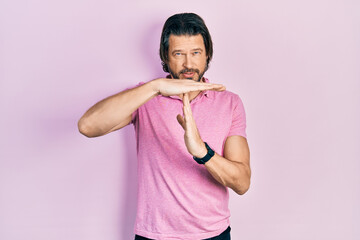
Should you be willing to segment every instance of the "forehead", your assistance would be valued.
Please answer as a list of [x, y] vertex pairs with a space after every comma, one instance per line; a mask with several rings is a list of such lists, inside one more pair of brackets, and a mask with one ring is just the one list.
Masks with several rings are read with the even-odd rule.
[[199, 48], [205, 50], [205, 48], [203, 38], [201, 34], [193, 35], [175, 35], [171, 34], [169, 38], [169, 52], [173, 51], [174, 50], [189, 50]]

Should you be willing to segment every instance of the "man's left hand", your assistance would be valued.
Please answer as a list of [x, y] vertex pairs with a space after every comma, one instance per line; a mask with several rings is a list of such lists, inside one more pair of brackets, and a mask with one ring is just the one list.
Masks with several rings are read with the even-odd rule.
[[190, 106], [189, 95], [190, 94], [187, 93], [183, 94], [183, 116], [179, 115], [177, 115], [177, 119], [179, 123], [185, 131], [184, 138], [187, 149], [190, 154], [198, 158], [202, 158], [207, 154], [207, 150], [205, 145], [202, 139], [201, 138], [194, 119], [192, 113], [191, 107]]
[[[241, 136], [231, 136], [226, 139], [224, 147], [224, 157], [221, 156], [215, 153], [211, 160], [206, 162], [204, 165], [210, 174], [220, 183], [224, 186], [229, 187], [239, 194], [244, 194], [249, 189], [251, 173], [249, 159], [249, 150], [246, 138]], [[184, 138], [187, 149], [190, 154], [198, 158], [203, 158], [207, 153], [206, 146], [201, 138], [191, 111], [188, 92], [183, 95], [183, 116], [177, 114], [177, 119], [179, 123], [185, 131]]]

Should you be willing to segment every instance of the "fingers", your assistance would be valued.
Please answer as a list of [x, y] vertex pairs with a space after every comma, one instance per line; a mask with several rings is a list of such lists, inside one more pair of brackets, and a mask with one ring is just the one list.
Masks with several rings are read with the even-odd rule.
[[198, 84], [202, 84], [198, 86], [198, 90], [209, 90], [218, 91], [222, 91], [226, 90], [226, 87], [225, 86], [221, 84], [216, 84], [204, 83], [200, 83]]
[[184, 130], [185, 130], [185, 122], [183, 117], [179, 114], [177, 116], [177, 120], [180, 125], [181, 125]]
[[215, 91], [225, 91], [226, 89], [227, 88], [223, 85], [221, 85], [212, 89]]
[[178, 122], [182, 127], [185, 131], [190, 123], [190, 121], [192, 117], [191, 107], [190, 106], [189, 95], [188, 93], [184, 93], [183, 95], [182, 93], [183, 107], [183, 115], [182, 117], [179, 113], [177, 116], [177, 120]]
[[189, 92], [202, 91], [208, 90], [217, 91], [223, 91], [225, 90], [225, 86], [218, 84], [211, 83], [197, 82], [193, 80], [184, 79], [178, 80], [180, 79], [159, 79], [161, 80], [154, 81], [154, 88], [157, 93], [162, 95], [165, 96], [171, 96], [178, 95]]
[[190, 104], [189, 99], [189, 93], [184, 93], [183, 96], [183, 103], [185, 105], [183, 106], [188, 105]]
[[184, 93], [183, 95], [182, 93], [183, 107], [183, 113], [184, 117], [179, 114], [177, 116], [177, 120], [180, 125], [181, 125], [184, 130], [186, 130], [191, 121], [192, 115], [189, 98], [189, 94], [188, 93]]
[[177, 116], [177, 120], [180, 125], [181, 125], [184, 130], [186, 130], [186, 120], [188, 113], [187, 106], [189, 106], [189, 98], [188, 93], [183, 93], [185, 94], [181, 94], [183, 102], [183, 113], [184, 117], [179, 114]]
[[186, 88], [187, 88], [187, 90], [186, 92], [201, 90], [212, 90], [219, 91], [223, 91], [227, 88], [224, 85], [220, 84], [211, 83], [205, 82], [197, 82], [193, 80], [183, 79], [179, 80], [173, 80], [174, 82], [176, 81], [178, 85], [179, 84], [180, 84]]
[[185, 122], [189, 120], [189, 119], [192, 115], [192, 113], [190, 105], [189, 97], [189, 93], [184, 93], [183, 98], [183, 110], [185, 121]]

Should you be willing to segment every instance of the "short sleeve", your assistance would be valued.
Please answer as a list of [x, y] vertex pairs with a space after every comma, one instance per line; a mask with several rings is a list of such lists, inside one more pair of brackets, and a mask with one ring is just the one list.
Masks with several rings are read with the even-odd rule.
[[134, 111], [131, 116], [131, 122], [129, 123], [135, 124], [136, 121], [138, 117], [138, 112], [139, 110], [138, 109]]
[[239, 135], [245, 137], [246, 139], [246, 118], [244, 106], [239, 96], [235, 95], [232, 106], [233, 106], [232, 117], [232, 121], [230, 129], [227, 137], [235, 135]]
[[[137, 122], [138, 116], [139, 108], [135, 110], [131, 115], [131, 122], [129, 123], [134, 124], [135, 124], [136, 120]], [[141, 82], [139, 83], [135, 86], [133, 87], [127, 88], [123, 91], [129, 90], [135, 88], [144, 84], [146, 82]]]

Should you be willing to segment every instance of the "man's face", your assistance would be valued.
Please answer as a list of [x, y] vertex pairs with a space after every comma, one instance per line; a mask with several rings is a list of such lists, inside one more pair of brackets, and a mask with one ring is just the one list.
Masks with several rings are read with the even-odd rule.
[[178, 36], [171, 34], [169, 38], [169, 43], [168, 60], [167, 64], [172, 77], [178, 79], [191, 79], [195, 81], [200, 81], [206, 70], [207, 64], [207, 59], [205, 47], [204, 43], [203, 38], [200, 34], [196, 35], [182, 35]]

